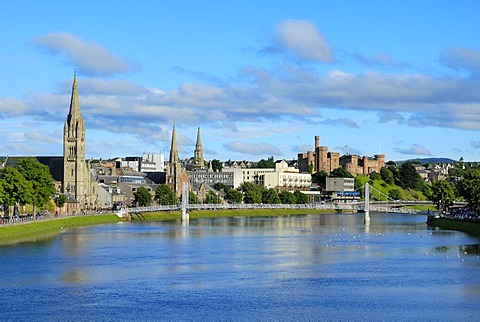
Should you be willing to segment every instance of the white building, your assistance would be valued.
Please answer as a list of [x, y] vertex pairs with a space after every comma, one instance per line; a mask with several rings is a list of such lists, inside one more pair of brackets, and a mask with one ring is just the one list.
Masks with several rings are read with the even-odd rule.
[[239, 188], [244, 179], [243, 178], [243, 172], [241, 168], [237, 168], [231, 167], [229, 168], [223, 168], [222, 171], [224, 173], [231, 173], [231, 177], [233, 181], [232, 183], [234, 189]]
[[263, 185], [267, 188], [273, 188], [278, 191], [286, 190], [291, 191], [299, 190], [304, 191], [308, 190], [311, 186], [311, 174], [307, 173], [300, 173], [299, 170], [293, 167], [289, 167], [287, 163], [283, 160], [275, 164], [275, 169], [270, 169], [271, 171], [262, 173], [261, 176], [263, 180]]
[[144, 153], [141, 160], [140, 167], [140, 172], [164, 172], [165, 170], [165, 159], [164, 154]]
[[131, 169], [134, 171], [145, 172], [165, 172], [165, 158], [163, 154], [145, 153], [140, 157], [129, 157], [118, 159], [116, 160], [117, 164], [120, 163], [120, 165], [116, 168]]

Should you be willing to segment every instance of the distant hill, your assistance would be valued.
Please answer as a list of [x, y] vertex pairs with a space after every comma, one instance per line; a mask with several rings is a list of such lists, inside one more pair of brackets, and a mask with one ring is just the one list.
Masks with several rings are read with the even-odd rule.
[[411, 159], [400, 161], [393, 161], [397, 164], [400, 164], [411, 161], [417, 161], [423, 164], [426, 163], [455, 163], [459, 161], [448, 158], [414, 158], [416, 159]]

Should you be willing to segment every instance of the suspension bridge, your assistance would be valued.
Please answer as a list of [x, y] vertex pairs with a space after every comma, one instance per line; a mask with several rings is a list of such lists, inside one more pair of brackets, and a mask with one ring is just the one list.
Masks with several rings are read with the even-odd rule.
[[[236, 203], [230, 204], [226, 203], [218, 204], [188, 204], [188, 198], [182, 198], [182, 203], [175, 205], [163, 205], [127, 208], [129, 212], [134, 213], [159, 212], [166, 211], [181, 211], [183, 219], [188, 219], [188, 211], [193, 210], [219, 210], [248, 209], [303, 209], [330, 210], [340, 212], [364, 212], [366, 220], [370, 212], [399, 213], [408, 213], [415, 214], [422, 213], [423, 211], [407, 208], [408, 206], [421, 205], [432, 205], [431, 201], [405, 200], [394, 200], [390, 198], [382, 192], [367, 184], [358, 190], [364, 190], [364, 200], [360, 201], [330, 202], [316, 202], [304, 204], [254, 204]], [[188, 185], [183, 185], [183, 196], [188, 196]]]

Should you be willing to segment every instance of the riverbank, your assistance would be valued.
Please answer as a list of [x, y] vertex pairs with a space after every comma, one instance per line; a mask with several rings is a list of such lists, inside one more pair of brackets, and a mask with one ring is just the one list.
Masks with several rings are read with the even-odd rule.
[[[54, 219], [42, 221], [35, 221], [17, 225], [7, 226], [0, 226], [0, 245], [33, 240], [45, 239], [54, 236], [64, 229], [69, 228], [93, 225], [107, 223], [114, 223], [122, 220], [113, 214], [108, 214]], [[269, 209], [243, 210], [239, 209], [237, 210], [205, 210], [191, 211], [189, 214], [190, 219], [203, 218], [238, 217], [284, 216], [293, 215], [301, 215], [325, 213], [332, 213], [336, 211], [332, 210], [298, 209]], [[157, 212], [137, 214], [132, 216], [132, 221], [156, 221], [181, 220], [181, 213], [178, 211], [167, 211], [165, 212]]]
[[109, 214], [105, 215], [101, 215], [72, 217], [44, 220], [39, 220], [21, 224], [0, 226], [0, 245], [32, 240], [36, 240], [44, 238], [48, 238], [57, 234], [63, 229], [77, 227], [94, 225], [106, 223], [114, 223], [122, 220], [113, 214]]
[[427, 220], [428, 225], [438, 227], [442, 229], [462, 231], [468, 233], [476, 235], [480, 235], [480, 222], [465, 220], [445, 218], [444, 217], [438, 218], [434, 218], [432, 217]]

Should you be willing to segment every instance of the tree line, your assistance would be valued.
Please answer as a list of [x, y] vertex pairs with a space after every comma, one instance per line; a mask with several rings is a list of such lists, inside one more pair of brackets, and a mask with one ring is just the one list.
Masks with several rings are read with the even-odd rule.
[[[406, 162], [398, 166], [390, 160], [378, 173], [372, 172], [369, 176], [370, 181], [381, 180], [382, 185], [390, 185], [409, 190], [421, 192], [425, 197], [433, 202], [440, 211], [446, 211], [457, 201], [467, 201], [474, 212], [480, 213], [480, 166], [476, 163], [466, 163], [460, 160], [450, 171], [448, 179], [426, 183], [416, 171], [414, 162]], [[0, 204], [8, 216], [10, 207], [14, 206], [14, 211], [18, 211], [19, 205], [32, 205], [34, 214], [38, 210], [53, 210], [54, 205], [61, 207], [67, 202], [64, 194], [56, 194], [51, 174], [48, 167], [40, 163], [32, 157], [22, 159], [13, 167], [5, 167], [0, 170]], [[208, 191], [203, 202], [208, 204], [226, 202], [230, 203], [299, 204], [308, 202], [308, 197], [301, 192], [278, 191], [253, 183], [245, 182], [237, 189], [230, 188], [223, 184], [216, 183], [213, 190]], [[136, 205], [141, 206], [151, 205], [154, 201], [161, 205], [173, 205], [179, 202], [178, 198], [169, 186], [161, 183], [157, 188], [153, 197], [145, 187], [138, 188], [134, 195]], [[338, 168], [329, 173], [323, 172], [312, 174], [312, 181], [324, 189], [326, 177], [355, 177], [343, 168]], [[392, 188], [387, 192], [390, 198], [396, 200], [404, 198], [400, 189]], [[200, 203], [198, 196], [190, 190], [189, 195], [189, 203], [194, 204]], [[355, 189], [361, 189], [361, 184], [358, 175], [355, 179]], [[271, 166], [274, 158], [268, 158], [264, 164]]]
[[[0, 203], [4, 210], [5, 215], [8, 216], [10, 207], [13, 206], [15, 214], [19, 213], [18, 207], [21, 205], [26, 205], [28, 204], [33, 206], [33, 213], [36, 214], [36, 208], [52, 210], [53, 206], [51, 201], [55, 194], [55, 190], [52, 177], [49, 168], [45, 165], [39, 163], [36, 159], [29, 157], [20, 160], [15, 167], [5, 167], [0, 170]], [[65, 201], [65, 196], [56, 198], [56, 202], [62, 206]]]
[[[239, 203], [256, 204], [254, 203], [273, 204], [301, 204], [308, 203], [308, 197], [299, 191], [292, 192], [286, 191], [277, 192], [275, 189], [268, 189], [261, 185], [248, 182], [243, 182], [238, 189], [231, 188], [222, 183], [216, 183], [214, 186], [215, 191], [209, 190], [206, 195], [203, 203], [208, 204], [218, 204], [223, 202], [227, 202], [232, 204]], [[139, 187], [134, 193], [134, 202], [136, 206], [149, 206], [155, 201], [160, 205], [174, 205], [181, 201], [177, 197], [172, 189], [167, 184], [160, 184], [156, 189], [153, 196], [145, 187]], [[201, 203], [198, 197], [194, 192], [190, 191], [188, 196], [189, 200], [189, 204], [197, 204]]]

